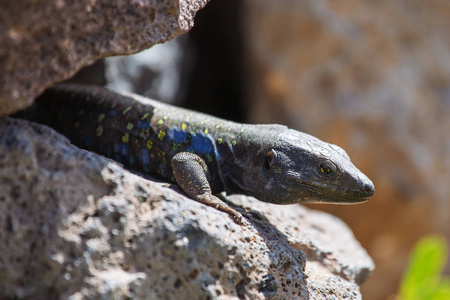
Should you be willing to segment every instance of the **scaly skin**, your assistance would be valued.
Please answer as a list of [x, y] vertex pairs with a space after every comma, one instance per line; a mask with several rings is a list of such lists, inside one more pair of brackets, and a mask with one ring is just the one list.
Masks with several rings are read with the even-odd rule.
[[213, 195], [222, 191], [232, 194], [243, 194], [253, 196], [262, 201], [278, 204], [286, 204], [312, 202], [343, 204], [363, 202], [373, 195], [374, 187], [371, 181], [353, 165], [344, 150], [337, 146], [326, 143], [314, 137], [280, 125], [255, 125], [235, 123], [200, 113], [164, 104], [133, 94], [118, 94], [103, 88], [77, 85], [59, 85], [49, 89], [38, 99], [33, 107], [17, 116], [48, 125], [65, 135], [77, 146], [105, 155], [133, 169], [155, 175], [167, 181], [176, 181], [188, 196], [202, 203], [212, 206], [233, 216], [238, 223], [242, 223], [242, 215]]

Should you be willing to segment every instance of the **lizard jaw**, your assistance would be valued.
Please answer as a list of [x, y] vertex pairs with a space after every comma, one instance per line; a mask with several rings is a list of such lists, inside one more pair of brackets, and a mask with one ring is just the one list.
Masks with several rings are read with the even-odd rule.
[[[343, 205], [347, 204], [362, 203], [368, 201], [374, 193], [374, 188], [372, 183], [366, 183], [364, 186], [363, 191], [357, 190], [350, 191], [348, 192], [343, 189], [339, 190], [326, 191], [322, 188], [314, 185], [305, 183], [301, 183], [302, 187], [302, 192], [299, 196], [299, 203], [322, 203], [343, 204]], [[302, 193], [307, 189], [308, 193]], [[336, 186], [336, 188], [340, 188], [340, 186]]]

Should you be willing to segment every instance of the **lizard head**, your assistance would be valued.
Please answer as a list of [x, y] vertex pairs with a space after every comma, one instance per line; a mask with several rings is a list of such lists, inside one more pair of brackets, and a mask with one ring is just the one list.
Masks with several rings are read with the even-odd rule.
[[250, 165], [256, 166], [257, 172], [242, 172], [241, 177], [241, 186], [246, 194], [252, 195], [260, 200], [277, 204], [308, 203], [323, 203], [346, 204], [363, 202], [369, 199], [374, 193], [374, 186], [370, 179], [354, 166], [346, 152], [338, 146], [324, 142], [310, 135], [280, 126], [277, 131], [276, 138], [266, 139], [262, 135], [259, 139], [264, 146], [250, 157], [250, 161], [244, 162], [248, 169]]

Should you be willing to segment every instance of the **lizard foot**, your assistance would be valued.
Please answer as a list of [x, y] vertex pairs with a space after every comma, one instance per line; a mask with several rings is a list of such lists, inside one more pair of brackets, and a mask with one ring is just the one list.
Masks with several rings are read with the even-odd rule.
[[243, 218], [242, 214], [237, 211], [226, 204], [216, 196], [209, 194], [204, 194], [196, 197], [195, 200], [201, 203], [212, 207], [218, 210], [226, 213], [231, 216], [234, 221], [239, 225], [243, 225], [248, 222], [244, 222], [245, 219]]

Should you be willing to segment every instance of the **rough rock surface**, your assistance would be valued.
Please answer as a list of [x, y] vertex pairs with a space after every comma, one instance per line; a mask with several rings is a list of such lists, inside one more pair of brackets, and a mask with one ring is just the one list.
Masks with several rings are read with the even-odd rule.
[[417, 239], [431, 231], [440, 232], [450, 239], [450, 86], [450, 2], [440, 0], [420, 1], [389, 0], [367, 1], [302, 0], [294, 1], [246, 0], [246, 35], [243, 39], [247, 46], [247, 63], [251, 120], [255, 122], [282, 123], [341, 146], [347, 151], [355, 164], [372, 179], [376, 187], [375, 195], [367, 204], [349, 207], [323, 206], [327, 211], [337, 215], [349, 224], [375, 261], [378, 270], [362, 288], [364, 299], [369, 300], [385, 299], [398, 290], [398, 284], [406, 268], [408, 255]]
[[71, 145], [66, 139], [49, 128], [24, 121], [5, 118], [0, 120], [0, 251], [0, 298], [32, 299], [145, 299], [225, 299], [360, 299], [359, 286], [373, 269], [373, 263], [343, 222], [329, 215], [298, 206], [275, 206], [242, 196], [231, 197], [234, 202], [247, 209], [251, 226], [240, 227], [225, 214], [186, 198], [176, 186], [155, 181], [129, 172], [113, 161]]
[[68, 78], [84, 66], [94, 63], [97, 59], [107, 56], [134, 53], [148, 48], [154, 44], [163, 42], [189, 30], [193, 25], [194, 14], [206, 4], [209, 0], [173, 0], [159, 1], [151, 0], [133, 1], [129, 0], [113, 1], [104, 0], [94, 1], [87, 0], [79, 1], [49, 0], [23, 1], [6, 0], [0, 3], [0, 116], [9, 114], [24, 108], [30, 104], [33, 98], [51, 84]]

